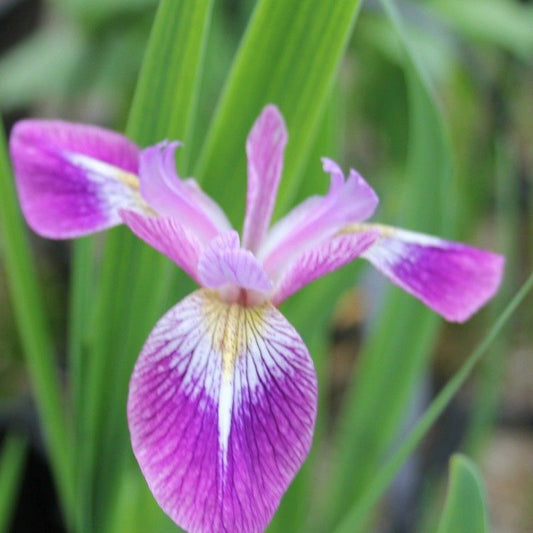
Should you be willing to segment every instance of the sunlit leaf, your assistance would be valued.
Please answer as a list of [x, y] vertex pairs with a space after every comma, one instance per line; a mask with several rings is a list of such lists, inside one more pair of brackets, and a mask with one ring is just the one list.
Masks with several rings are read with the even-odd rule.
[[240, 47], [220, 102], [218, 106], [195, 173], [228, 212], [233, 223], [239, 227], [243, 219], [245, 191], [245, 138], [253, 122], [265, 104], [273, 103], [279, 106], [287, 123], [290, 137], [285, 160], [284, 173], [276, 208], [278, 213], [284, 213], [292, 202], [313, 144], [341, 59], [360, 6], [360, 0], [344, 0], [332, 3], [318, 2], [279, 2], [275, 0], [261, 0], [257, 5]]

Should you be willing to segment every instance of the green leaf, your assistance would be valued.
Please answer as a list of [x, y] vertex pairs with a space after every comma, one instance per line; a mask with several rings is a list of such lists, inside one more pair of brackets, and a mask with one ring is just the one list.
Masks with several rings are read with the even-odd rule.
[[[327, 183], [317, 154], [324, 155], [328, 143], [316, 144], [322, 140], [321, 129], [327, 122], [322, 121], [341, 60], [360, 7], [360, 0], [344, 1], [326, 4], [307, 2], [300, 3], [263, 0], [258, 3], [241, 44], [217, 109], [194, 175], [201, 181], [205, 189], [221, 204], [236, 227], [242, 223], [246, 190], [245, 139], [253, 122], [265, 104], [271, 102], [279, 106], [285, 118], [290, 136], [276, 208], [278, 214], [285, 212], [295, 199], [307, 164], [312, 165], [312, 173], [306, 173], [305, 187], [314, 193], [321, 192]], [[309, 299], [300, 300], [295, 296], [294, 312], [289, 311], [289, 318], [305, 317], [307, 325], [303, 334], [312, 329], [316, 332], [316, 322], [331, 312], [332, 305], [323, 306], [324, 293], [333, 302], [341, 287], [331, 278], [320, 285], [326, 290], [305, 292]], [[280, 511], [280, 518], [274, 520], [271, 531], [301, 526], [304, 518], [308, 493], [303, 472], [285, 498]], [[314, 304], [302, 307], [297, 301]], [[316, 307], [321, 314], [312, 312]]]
[[[361, 496], [391, 445], [403, 420], [416, 384], [427, 364], [439, 323], [439, 317], [408, 295], [389, 285], [376, 323], [372, 325], [358, 364], [357, 379], [348, 394], [339, 435], [338, 454], [335, 458], [334, 473], [330, 495], [330, 521], [335, 521], [352, 502]], [[402, 226], [427, 233], [446, 234], [452, 195], [450, 191], [450, 154], [444, 126], [430, 87], [429, 80], [420, 59], [412, 49], [393, 3], [383, 0], [385, 11], [406, 53], [405, 75], [408, 88], [409, 118], [409, 149], [406, 173], [407, 179], [403, 185], [404, 205], [401, 215]], [[390, 183], [389, 189], [398, 189], [398, 185]]]
[[281, 214], [291, 205], [309, 155], [344, 51], [360, 6], [360, 0], [343, 0], [335, 2], [280, 2], [276, 0], [261, 0], [257, 5], [241, 44], [209, 131], [195, 174], [223, 207], [237, 228], [242, 223], [245, 193], [245, 140], [252, 124], [265, 104], [273, 103], [279, 106], [286, 120], [290, 135], [276, 209]]
[[485, 498], [482, 479], [477, 468], [473, 462], [465, 456], [456, 453], [450, 460], [450, 480], [445, 505], [437, 533], [488, 533], [489, 530]]
[[199, 80], [202, 72], [203, 58], [212, 7], [212, 0], [205, 0], [191, 2], [175, 1], [163, 1], [159, 7], [138, 82], [129, 117], [127, 133], [143, 146], [166, 138], [188, 141], [191, 135], [195, 117]]
[[9, 434], [5, 438], [0, 456], [0, 532], [7, 532], [10, 522], [12, 514], [17, 498], [20, 484], [22, 480], [23, 469], [25, 461], [27, 446], [26, 438], [13, 434]]
[[500, 314], [497, 320], [478, 346], [469, 356], [460, 368], [435, 398], [423, 415], [396, 452], [386, 464], [378, 469], [362, 495], [344, 516], [340, 524], [333, 532], [337, 533], [357, 533], [362, 530], [370, 513], [384, 493], [406, 460], [429, 430], [470, 376], [474, 368], [500, 333], [511, 317], [529, 294], [533, 288], [533, 273], [531, 273], [527, 280]]

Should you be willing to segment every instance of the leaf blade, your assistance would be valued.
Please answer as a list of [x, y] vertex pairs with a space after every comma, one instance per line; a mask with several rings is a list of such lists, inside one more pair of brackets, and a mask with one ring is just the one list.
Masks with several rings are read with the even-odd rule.
[[450, 460], [450, 477], [446, 500], [437, 533], [485, 533], [489, 532], [485, 498], [482, 479], [478, 470], [474, 463], [464, 455], [456, 454]]
[[[351, 502], [362, 496], [399, 428], [415, 384], [427, 362], [439, 323], [439, 318], [417, 301], [393, 287], [388, 287], [381, 311], [361, 354], [356, 381], [348, 393], [343, 418], [345, 422], [338, 439], [339, 453], [332, 481], [329, 521], [335, 522]], [[387, 0], [382, 0], [384, 10], [406, 53], [405, 71], [408, 91], [410, 141], [407, 164], [402, 220], [407, 228], [441, 235], [447, 231], [449, 218], [447, 208], [451, 195], [449, 190], [451, 170], [451, 158], [444, 125], [422, 62], [412, 47], [394, 3]]]
[[59, 378], [51, 336], [46, 318], [34, 263], [21, 214], [19, 208], [13, 178], [9, 166], [3, 128], [0, 128], [0, 196], [2, 200], [2, 209], [0, 209], [0, 235], [3, 246], [5, 266], [14, 313], [21, 340], [26, 363], [34, 391], [53, 473], [64, 513], [68, 521], [72, 518], [69, 513], [73, 508], [73, 488], [71, 447], [71, 437], [63, 408], [64, 404], [61, 394], [62, 389]]
[[[225, 189], [218, 191], [217, 200], [230, 214], [233, 223], [241, 222], [244, 210], [245, 170], [244, 144], [246, 136], [253, 121], [265, 104], [274, 103], [280, 107], [291, 135], [286, 153], [284, 177], [280, 185], [276, 212], [282, 212], [290, 205], [297, 189], [303, 167], [311, 150], [341, 58], [360, 8], [361, 0], [345, 0], [333, 3], [299, 3], [262, 0], [257, 5], [246, 33], [241, 44], [207, 136], [206, 142], [194, 174], [204, 182], [208, 192], [212, 187], [207, 178], [232, 171], [224, 176]], [[243, 198], [241, 202], [235, 202], [235, 198]]]

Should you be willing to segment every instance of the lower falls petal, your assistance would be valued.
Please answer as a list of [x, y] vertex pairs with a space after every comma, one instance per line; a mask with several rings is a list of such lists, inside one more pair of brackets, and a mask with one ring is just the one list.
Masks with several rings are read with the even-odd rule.
[[128, 417], [133, 449], [148, 484], [160, 506], [179, 525], [191, 533], [248, 532], [263, 531], [272, 517], [282, 496], [304, 460], [310, 448], [316, 414], [317, 388], [315, 370], [307, 349], [298, 334], [277, 309], [268, 303], [253, 308], [222, 302], [214, 292], [200, 289], [175, 306], [159, 321], [150, 335], [137, 362], [131, 379], [128, 403]]

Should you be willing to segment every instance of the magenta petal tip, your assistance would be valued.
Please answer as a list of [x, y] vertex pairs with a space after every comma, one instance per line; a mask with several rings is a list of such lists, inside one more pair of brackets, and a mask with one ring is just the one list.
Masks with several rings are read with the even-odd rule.
[[464, 322], [483, 306], [495, 293], [500, 285], [503, 274], [505, 260], [501, 255], [462, 244], [403, 230], [389, 229], [386, 234], [363, 254], [368, 259], [394, 283], [418, 298], [449, 321]]

